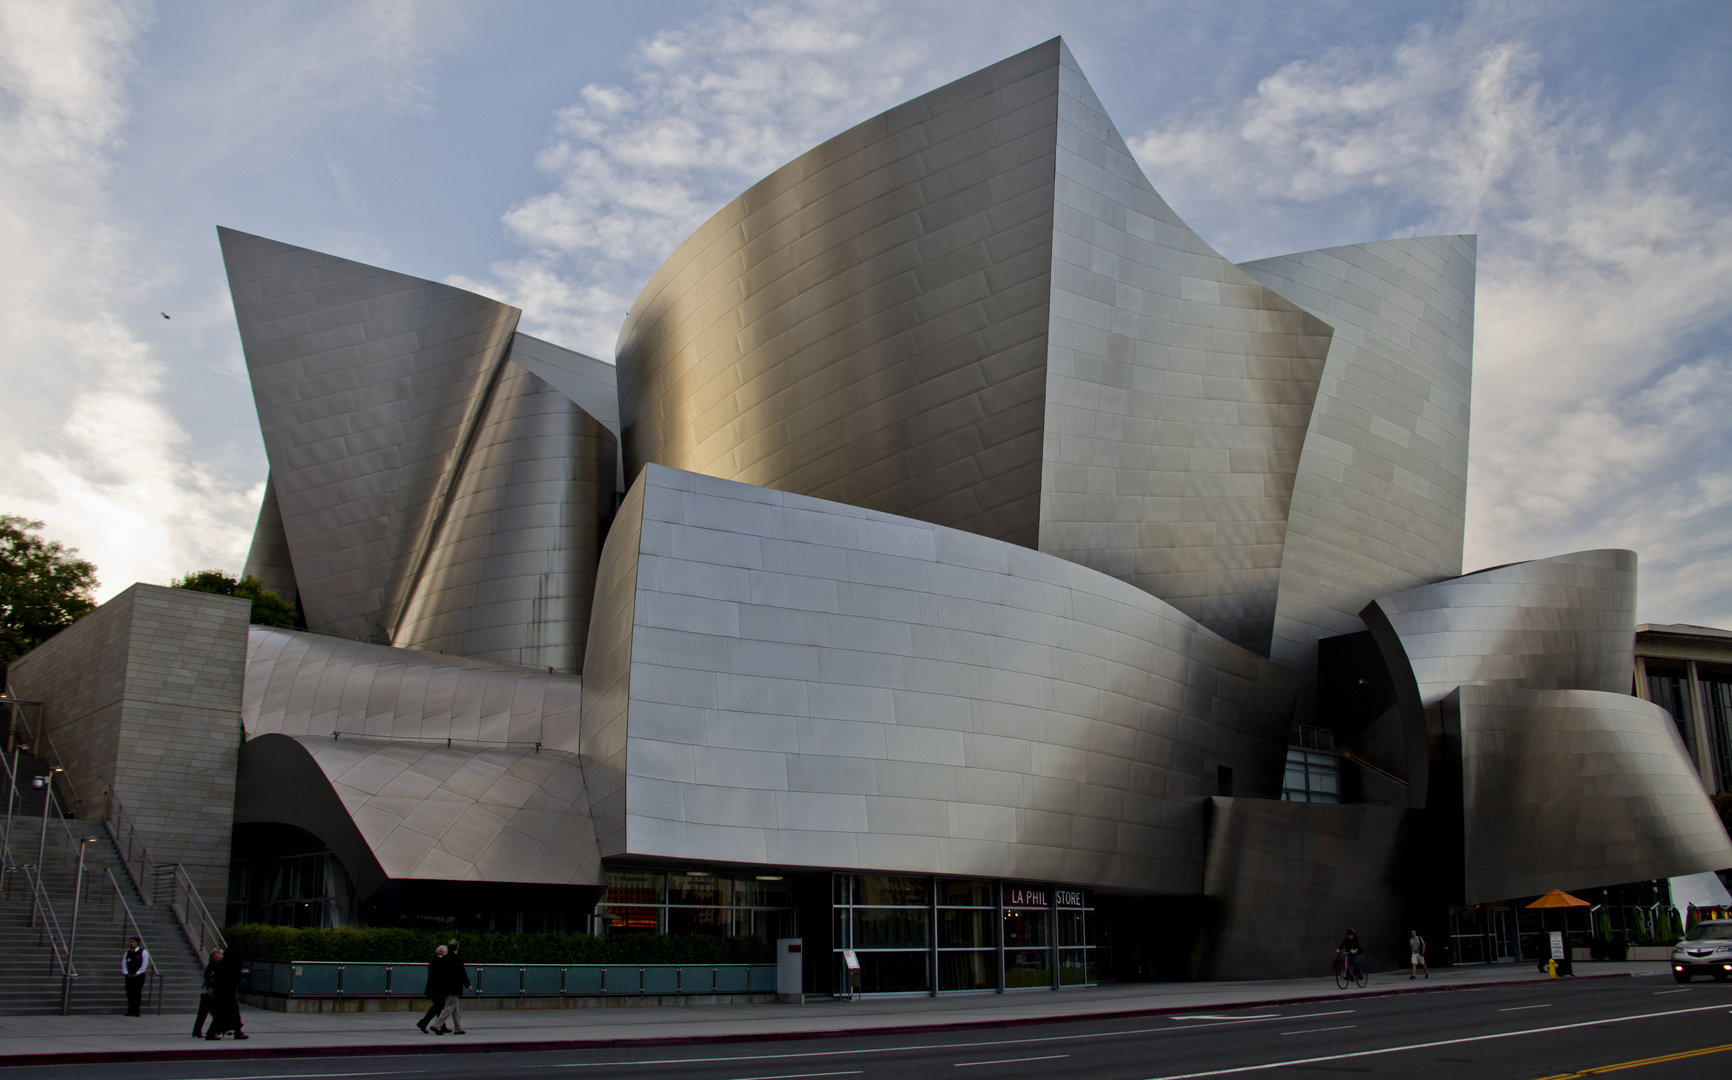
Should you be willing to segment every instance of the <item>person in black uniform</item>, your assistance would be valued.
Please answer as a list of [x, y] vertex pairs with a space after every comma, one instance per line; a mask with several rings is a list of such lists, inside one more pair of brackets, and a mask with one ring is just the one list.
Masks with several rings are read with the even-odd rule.
[[[448, 951], [445, 945], [437, 946], [435, 957], [427, 966], [427, 981], [424, 993], [431, 1001], [430, 1007], [416, 1025], [423, 1033], [428, 1032], [428, 1026], [444, 1009], [449, 978], [448, 967], [445, 961]], [[443, 1034], [443, 1029], [434, 1029], [433, 1034]]]
[[237, 997], [238, 988], [244, 974], [238, 952], [230, 948], [217, 964], [212, 981], [211, 1026], [205, 1036], [206, 1040], [219, 1040], [224, 1033], [232, 1033], [235, 1039], [242, 1040], [250, 1038], [243, 1033]]
[[224, 954], [222, 949], [213, 949], [203, 972], [203, 985], [192, 1035], [195, 1039], [203, 1037], [203, 1029], [206, 1019], [210, 1016], [214, 990], [214, 983], [219, 964]]
[[123, 956], [122, 970], [125, 981], [127, 1007], [126, 1016], [139, 1017], [143, 989], [151, 964], [150, 956], [138, 937], [130, 937], [128, 941], [126, 951]]

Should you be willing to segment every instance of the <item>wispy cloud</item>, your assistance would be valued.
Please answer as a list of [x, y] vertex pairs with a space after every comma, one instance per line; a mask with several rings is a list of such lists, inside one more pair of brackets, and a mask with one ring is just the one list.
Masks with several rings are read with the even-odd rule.
[[926, 87], [909, 84], [931, 55], [930, 36], [919, 32], [922, 15], [882, 4], [820, 0], [725, 8], [642, 41], [631, 60], [628, 84], [584, 86], [576, 102], [561, 111], [538, 164], [554, 181], [552, 189], [524, 200], [503, 216], [509, 234], [528, 249], [527, 255], [490, 266], [491, 280], [451, 279], [454, 284], [505, 297], [525, 308], [525, 327], [602, 358], [611, 359], [617, 333], [637, 289], [680, 241], [741, 190], [813, 145]]
[[1617, 123], [1594, 102], [1564, 100], [1547, 89], [1534, 49], [1519, 29], [1474, 9], [1457, 27], [1416, 26], [1393, 51], [1343, 50], [1280, 68], [1233, 106], [1152, 129], [1131, 141], [1158, 186], [1217, 243], [1240, 259], [1279, 253], [1269, 242], [1309, 246], [1439, 232], [1478, 232], [1481, 237], [1467, 562], [1470, 567], [1597, 546], [1631, 546], [1643, 555], [1643, 608], [1646, 618], [1732, 624], [1732, 570], [1727, 570], [1732, 520], [1732, 366], [1725, 350], [1732, 271], [1732, 198], [1699, 177], [1724, 173], [1724, 160], [1705, 170], [1695, 131], [1676, 118]]
[[[0, 0], [0, 252], [0, 281], [9, 309], [0, 323], [0, 376], [6, 388], [0, 434], [0, 509], [46, 520], [50, 536], [76, 546], [98, 566], [103, 598], [139, 580], [159, 582], [203, 566], [241, 567], [263, 483], [254, 470], [199, 454], [182, 418], [184, 386], [202, 369], [232, 367], [236, 351], [229, 305], [203, 282], [175, 291], [180, 270], [163, 260], [155, 235], [122, 205], [135, 73], [155, 16], [149, 5], [129, 0], [68, 0], [51, 4]], [[162, 105], [166, 121], [201, 133], [180, 165], [184, 184], [255, 149], [275, 119], [278, 138], [287, 127], [360, 100], [381, 100], [398, 109], [421, 109], [430, 95], [427, 64], [414, 42], [413, 5], [388, 1], [326, 12], [347, 24], [306, 27], [327, 40], [322, 49], [288, 31], [251, 56], [250, 74], [220, 70], [179, 84], [181, 96]], [[145, 297], [182, 296], [187, 306], [169, 305], [177, 321], [161, 321]], [[319, 78], [283, 79], [282, 64], [314, 65]], [[292, 12], [249, 5], [249, 15], [260, 26]], [[260, 58], [280, 60], [275, 77]], [[224, 63], [245, 66], [231, 49]]]

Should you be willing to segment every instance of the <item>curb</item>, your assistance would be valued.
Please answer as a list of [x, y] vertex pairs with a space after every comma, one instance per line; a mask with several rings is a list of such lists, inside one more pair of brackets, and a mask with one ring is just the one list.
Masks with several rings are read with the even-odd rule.
[[[616, 1049], [668, 1046], [793, 1041], [851, 1037], [878, 1037], [896, 1034], [985, 1030], [1007, 1027], [1172, 1015], [1212, 1007], [1195, 1005], [1116, 1009], [1087, 1013], [926, 1024], [922, 1023], [804, 1031], [652, 1037], [492, 1041], [404, 1045], [380, 1044], [242, 1048], [232, 1046], [218, 1050], [80, 1051], [0, 1055], [0, 1068], [79, 1064], [305, 1058], [349, 1056], [415, 1056], [433, 1054], [514, 1053], [563, 1050]], [[1552, 982], [1550, 978], [1521, 979], [1411, 987], [1239, 1001], [1219, 1007], [1224, 1009], [1281, 1006], [1366, 998], [1478, 990]], [[1636, 977], [1631, 971], [1571, 976], [1576, 982]]]

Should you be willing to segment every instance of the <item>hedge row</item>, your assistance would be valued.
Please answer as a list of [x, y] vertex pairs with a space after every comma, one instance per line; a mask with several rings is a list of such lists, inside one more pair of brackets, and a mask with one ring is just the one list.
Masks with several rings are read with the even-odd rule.
[[659, 964], [773, 964], [773, 948], [761, 937], [671, 936], [644, 934], [589, 935], [578, 933], [550, 934], [493, 932], [455, 933], [389, 928], [308, 929], [245, 923], [223, 929], [225, 939], [247, 959], [260, 961], [423, 962], [432, 958], [435, 949], [454, 936], [460, 943], [460, 953], [468, 963]]

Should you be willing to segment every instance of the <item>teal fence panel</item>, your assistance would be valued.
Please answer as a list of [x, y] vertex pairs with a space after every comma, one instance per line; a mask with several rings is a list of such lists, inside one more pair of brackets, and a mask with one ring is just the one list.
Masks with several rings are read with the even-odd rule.
[[749, 968], [738, 965], [729, 965], [716, 968], [716, 981], [715, 992], [720, 993], [743, 993], [749, 991]]
[[389, 966], [385, 964], [362, 963], [343, 965], [343, 971], [341, 991], [342, 996], [370, 997], [385, 996], [387, 992], [387, 973]]
[[658, 965], [643, 967], [643, 992], [647, 994], [668, 995], [679, 993], [679, 967]]
[[715, 978], [715, 968], [707, 965], [686, 965], [679, 968], [679, 992], [683, 994], [709, 994], [714, 992]]
[[565, 993], [569, 995], [592, 995], [602, 993], [602, 984], [603, 968], [599, 966], [585, 965], [583, 966], [569, 966], [564, 969], [564, 979]]
[[563, 986], [563, 967], [556, 965], [528, 965], [523, 968], [523, 994], [527, 996], [557, 996], [561, 994]]
[[641, 992], [640, 976], [641, 970], [637, 965], [611, 965], [604, 968], [605, 993], [609, 995], [636, 994]]
[[291, 994], [295, 996], [337, 996], [340, 964], [325, 962], [316, 963], [302, 962], [290, 965], [292, 974], [292, 985]]
[[521, 967], [517, 965], [474, 965], [469, 967], [474, 993], [482, 997], [493, 997], [518, 996], [521, 985]]
[[777, 968], [773, 965], [754, 965], [749, 968], [749, 984], [751, 992], [760, 993], [772, 993], [776, 991], [777, 979]]
[[271, 963], [270, 981], [271, 993], [275, 994], [288, 995], [292, 993], [292, 983], [293, 975], [291, 965], [283, 963]]
[[389, 997], [426, 997], [427, 973], [427, 965], [422, 963], [387, 964], [390, 988]]

